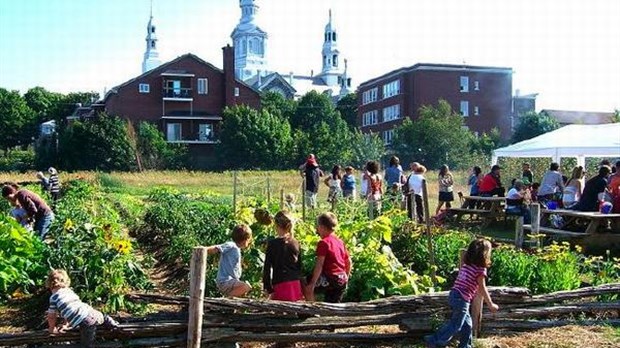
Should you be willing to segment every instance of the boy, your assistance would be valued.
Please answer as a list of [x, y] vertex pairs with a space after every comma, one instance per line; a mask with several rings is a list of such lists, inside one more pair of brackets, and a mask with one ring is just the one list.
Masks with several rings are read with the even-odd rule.
[[232, 241], [219, 245], [210, 246], [206, 249], [208, 254], [221, 253], [220, 257], [216, 283], [218, 289], [223, 296], [230, 297], [244, 297], [251, 289], [249, 283], [240, 281], [242, 273], [241, 264], [241, 249], [245, 249], [250, 245], [252, 234], [250, 227], [244, 224], [240, 224], [235, 227], [232, 232]]
[[[76, 294], [69, 288], [70, 284], [70, 280], [66, 271], [59, 269], [50, 271], [47, 281], [47, 286], [52, 293], [49, 302], [49, 308], [47, 312], [48, 331], [53, 334], [62, 333], [75, 327], [79, 326], [80, 330], [80, 341], [82, 347], [94, 347], [97, 326], [103, 325], [105, 327], [115, 328], [119, 325], [114, 319], [94, 309], [89, 305], [82, 302]], [[57, 327], [57, 319], [59, 316], [65, 319], [64, 325], [60, 328]]]
[[342, 240], [337, 237], [334, 232], [338, 224], [337, 216], [330, 212], [326, 212], [317, 217], [317, 232], [322, 239], [317, 243], [316, 254], [317, 255], [314, 269], [304, 289], [304, 295], [308, 301], [314, 301], [314, 292], [325, 292], [324, 302], [337, 303], [341, 302], [351, 273], [351, 260], [348, 252]]

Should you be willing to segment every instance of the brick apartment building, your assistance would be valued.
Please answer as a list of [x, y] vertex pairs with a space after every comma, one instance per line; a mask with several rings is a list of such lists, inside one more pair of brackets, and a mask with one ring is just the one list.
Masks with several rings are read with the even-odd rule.
[[512, 68], [433, 64], [420, 63], [412, 66], [398, 69], [362, 83], [358, 88], [358, 123], [363, 133], [375, 132], [381, 135], [387, 145], [391, 144], [394, 128], [401, 124], [405, 118], [417, 119], [419, 108], [425, 105], [436, 105], [439, 99], [444, 99], [458, 112], [464, 117], [464, 124], [475, 133], [489, 132], [493, 128], [498, 128], [503, 139], [508, 139], [511, 134], [512, 104]]
[[110, 90], [101, 101], [93, 105], [94, 111], [104, 111], [109, 114], [119, 116], [130, 120], [135, 124], [141, 121], [148, 121], [157, 125], [163, 133], [168, 142], [188, 144], [191, 155], [202, 163], [212, 160], [213, 146], [217, 143], [223, 109], [228, 106], [243, 104], [256, 108], [260, 108], [260, 95], [252, 88], [235, 78], [234, 55], [233, 47], [228, 46], [223, 48], [223, 70], [220, 69], [192, 54], [186, 54], [161, 65]]

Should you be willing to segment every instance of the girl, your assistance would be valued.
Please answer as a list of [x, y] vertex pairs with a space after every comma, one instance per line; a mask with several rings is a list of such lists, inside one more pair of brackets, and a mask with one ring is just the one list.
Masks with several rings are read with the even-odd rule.
[[486, 287], [485, 279], [487, 275], [487, 269], [491, 264], [491, 245], [488, 240], [478, 239], [470, 243], [462, 261], [463, 262], [453, 287], [449, 294], [449, 304], [452, 310], [452, 314], [450, 320], [435, 333], [424, 338], [428, 347], [441, 347], [446, 346], [451, 339], [456, 333], [460, 332], [460, 337], [459, 348], [472, 348], [472, 321], [469, 310], [470, 305], [477, 292], [481, 292], [484, 300], [492, 312], [496, 312], [499, 308], [492, 300]]
[[376, 161], [369, 161], [366, 169], [368, 173], [368, 185], [367, 200], [372, 204], [368, 205], [373, 209], [372, 216], [376, 216], [380, 213], [381, 209], [381, 201], [383, 193], [382, 184], [382, 177], [378, 174], [379, 170], [379, 163]]
[[[470, 191], [469, 195], [472, 196], [478, 196], [479, 194], [479, 188], [478, 184], [481, 178], [481, 168], [478, 166], [473, 166], [471, 174], [468, 180], [468, 186], [470, 186]], [[476, 206], [476, 201], [472, 200], [471, 199], [468, 203], [468, 208], [473, 210]]]
[[443, 165], [440, 169], [439, 174], [439, 202], [436, 211], [435, 215], [438, 215], [444, 203], [447, 209], [451, 209], [451, 202], [454, 201], [453, 188], [453, 183], [454, 185], [452, 174], [451, 174], [447, 165]]
[[330, 176], [326, 178], [324, 182], [329, 188], [328, 196], [327, 201], [330, 202], [334, 202], [341, 193], [341, 183], [342, 177], [341, 172], [341, 168], [339, 165], [335, 165], [332, 169]]
[[345, 169], [345, 174], [342, 179], [342, 183], [343, 197], [347, 199], [351, 199], [355, 200], [356, 192], [356, 181], [353, 172], [353, 167], [347, 166]]
[[[48, 331], [54, 334], [63, 332], [79, 325], [80, 331], [80, 341], [82, 347], [94, 347], [97, 326], [103, 325], [104, 327], [115, 328], [119, 325], [114, 319], [94, 309], [89, 305], [82, 302], [76, 294], [69, 288], [70, 284], [70, 280], [66, 271], [61, 269], [51, 270], [48, 276], [47, 285], [52, 294], [49, 301], [49, 308], [47, 312]], [[57, 320], [59, 316], [65, 319], [64, 325], [60, 328], [57, 327]]]
[[263, 278], [264, 290], [270, 294], [271, 299], [285, 301], [298, 301], [302, 299], [302, 289], [300, 281], [301, 275], [301, 261], [300, 244], [293, 236], [294, 221], [289, 212], [280, 211], [275, 216], [275, 226], [277, 234], [277, 238], [269, 240], [266, 251], [263, 273]]
[[563, 192], [562, 199], [563, 207], [569, 209], [579, 201], [583, 189], [585, 172], [582, 166], [578, 166], [573, 169], [571, 177], [568, 181], [565, 188]]

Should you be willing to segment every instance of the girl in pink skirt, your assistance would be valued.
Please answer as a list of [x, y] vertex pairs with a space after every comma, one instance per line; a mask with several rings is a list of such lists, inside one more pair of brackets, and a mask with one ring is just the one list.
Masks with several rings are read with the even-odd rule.
[[264, 264], [263, 275], [264, 290], [270, 294], [270, 298], [274, 300], [289, 301], [298, 301], [303, 298], [300, 280], [301, 276], [301, 263], [300, 244], [293, 236], [293, 230], [294, 220], [289, 212], [281, 211], [275, 215], [275, 226], [277, 233], [277, 238], [268, 241]]

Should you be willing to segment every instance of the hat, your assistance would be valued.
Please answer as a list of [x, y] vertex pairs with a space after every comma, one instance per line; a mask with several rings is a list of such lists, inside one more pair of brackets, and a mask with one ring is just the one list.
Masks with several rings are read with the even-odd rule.
[[317, 162], [314, 154], [310, 154], [307, 159], [306, 164], [309, 165], [314, 166], [318, 166], [318, 164]]
[[498, 165], [493, 165], [491, 169], [491, 171], [499, 170], [503, 169]]

